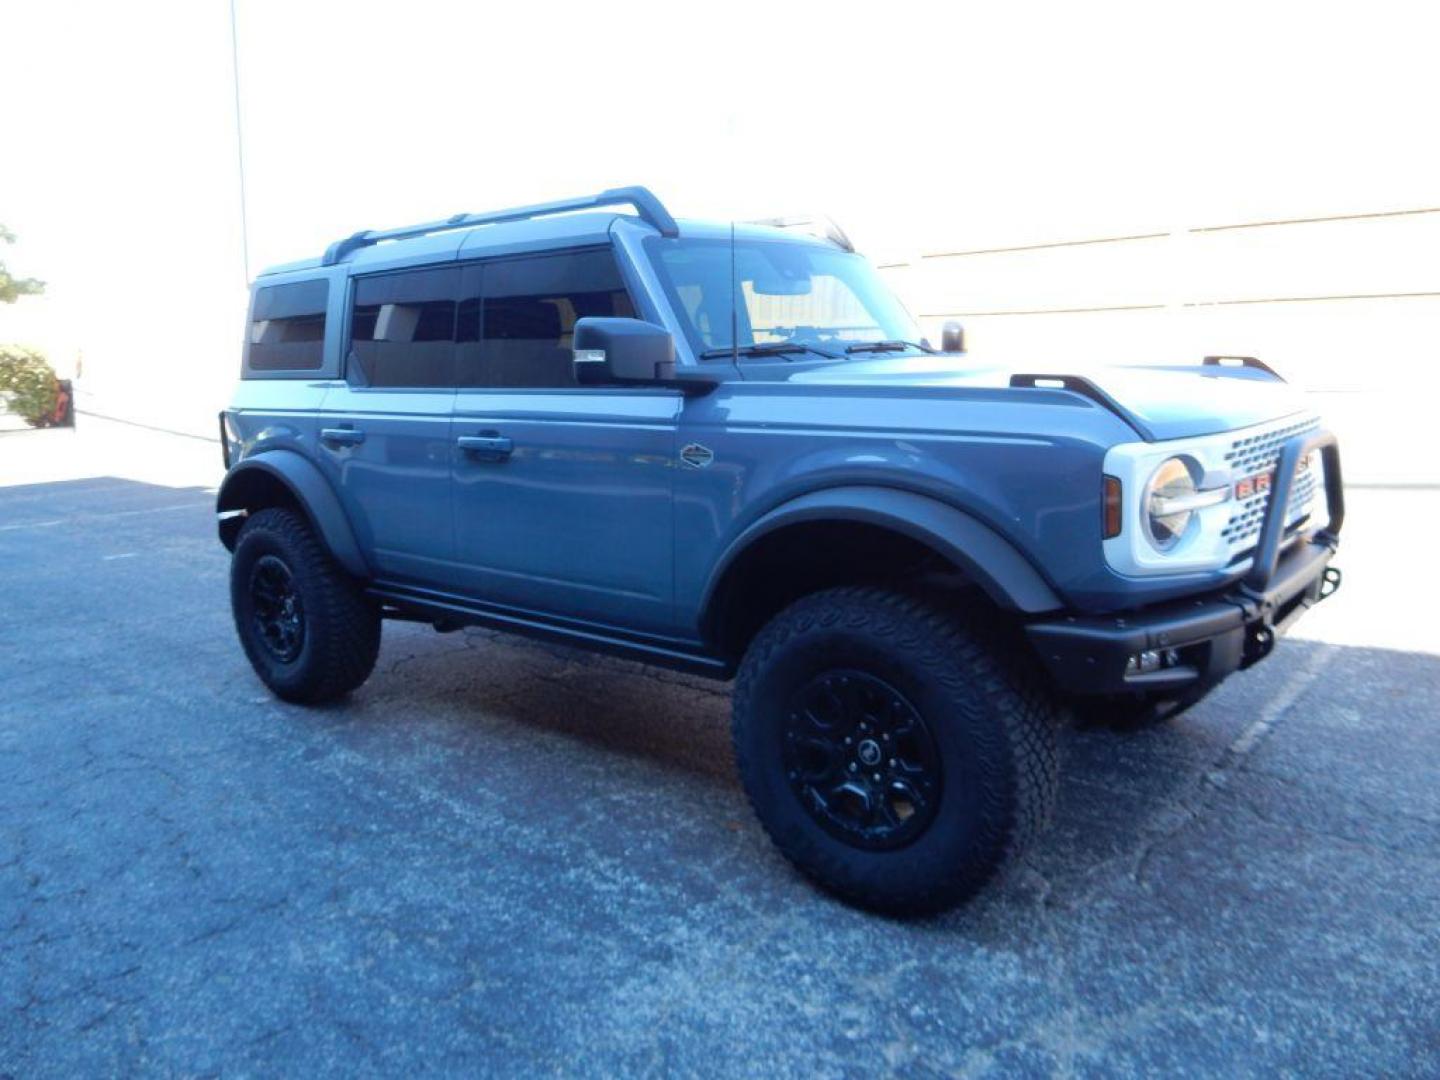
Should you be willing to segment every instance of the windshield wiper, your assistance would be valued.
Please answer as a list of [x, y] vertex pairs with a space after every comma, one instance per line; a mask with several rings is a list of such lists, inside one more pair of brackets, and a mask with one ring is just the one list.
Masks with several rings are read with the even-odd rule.
[[765, 342], [739, 346], [733, 350], [729, 347], [714, 348], [704, 351], [699, 355], [703, 359], [719, 358], [735, 354], [746, 356], [771, 356], [805, 352], [811, 352], [829, 359], [839, 359], [838, 354], [809, 343], [794, 341]]
[[846, 354], [852, 354], [866, 352], [879, 352], [902, 351], [912, 348], [934, 355], [938, 350], [921, 343], [898, 340], [883, 340], [879, 341], [857, 343], [846, 348]]

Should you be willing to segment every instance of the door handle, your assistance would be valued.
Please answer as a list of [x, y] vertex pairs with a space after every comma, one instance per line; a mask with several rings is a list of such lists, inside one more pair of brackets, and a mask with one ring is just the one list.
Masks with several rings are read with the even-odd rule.
[[479, 435], [463, 436], [457, 437], [457, 444], [464, 453], [472, 455], [488, 460], [506, 460], [513, 452], [513, 440], [494, 432]]
[[350, 427], [342, 427], [340, 428], [326, 428], [321, 430], [320, 437], [323, 442], [341, 446], [354, 446], [365, 442], [365, 435], [363, 431]]

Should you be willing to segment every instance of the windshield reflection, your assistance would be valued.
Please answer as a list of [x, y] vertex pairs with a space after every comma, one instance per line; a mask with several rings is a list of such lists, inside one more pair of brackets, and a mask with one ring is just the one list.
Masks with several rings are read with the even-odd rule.
[[729, 240], [651, 237], [646, 247], [694, 351], [701, 356], [722, 356], [732, 348], [754, 355], [802, 355], [837, 357], [857, 343], [920, 341], [919, 327], [863, 257], [836, 249], [805, 243], [738, 239], [733, 248]]

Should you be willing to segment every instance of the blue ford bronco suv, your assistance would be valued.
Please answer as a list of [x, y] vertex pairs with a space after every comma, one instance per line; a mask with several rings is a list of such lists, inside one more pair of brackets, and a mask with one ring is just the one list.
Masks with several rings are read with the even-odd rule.
[[860, 905], [902, 914], [941, 910], [974, 892], [1045, 823], [1057, 787], [1056, 722], [1074, 711], [1130, 723], [1187, 707], [1228, 675], [1265, 657], [1286, 626], [1340, 583], [1331, 561], [1344, 514], [1338, 446], [1292, 388], [1252, 357], [1077, 375], [1054, 357], [1026, 371], [970, 363], [953, 324], [937, 349], [838, 229], [816, 238], [777, 225], [677, 222], [651, 192], [635, 186], [570, 200], [351, 235], [318, 257], [270, 269], [254, 282], [240, 383], [220, 422], [227, 473], [218, 495], [219, 537], [232, 554], [231, 600], [239, 639], [261, 680], [286, 701], [324, 703], [357, 688], [373, 670], [384, 619], [503, 628], [733, 681], [733, 738], [739, 774], [758, 817], [784, 855], [823, 886]]

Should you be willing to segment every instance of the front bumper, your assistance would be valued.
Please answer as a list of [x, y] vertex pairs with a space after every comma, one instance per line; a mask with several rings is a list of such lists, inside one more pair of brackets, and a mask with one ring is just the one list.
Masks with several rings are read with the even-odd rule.
[[[1321, 432], [1297, 436], [1282, 448], [1267, 512], [1250, 571], [1240, 584], [1223, 593], [1107, 616], [1071, 616], [1032, 623], [1025, 628], [1040, 658], [1061, 690], [1078, 694], [1144, 693], [1163, 697], [1210, 685], [1266, 656], [1279, 636], [1312, 605], [1332, 594], [1340, 584], [1340, 572], [1329, 565], [1337, 547], [1344, 510], [1338, 443], [1330, 432]], [[1325, 528], [1302, 535], [1282, 554], [1283, 522], [1297, 465], [1316, 449], [1323, 454], [1329, 521]], [[1147, 654], [1160, 665], [1149, 669], [1131, 659]]]

